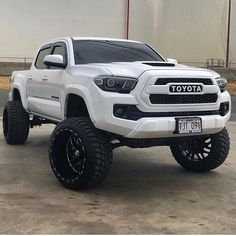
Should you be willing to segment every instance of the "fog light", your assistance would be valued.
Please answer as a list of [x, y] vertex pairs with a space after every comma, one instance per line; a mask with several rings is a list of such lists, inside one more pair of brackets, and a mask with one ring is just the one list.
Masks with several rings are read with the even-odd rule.
[[221, 103], [220, 108], [220, 109], [219, 112], [220, 110], [220, 115], [223, 116], [225, 116], [229, 111], [229, 102], [223, 102], [225, 103]]
[[122, 108], [117, 108], [115, 112], [115, 114], [119, 117], [123, 115], [124, 111]]
[[129, 113], [130, 105], [126, 104], [115, 104], [113, 108], [113, 112], [114, 116], [119, 118], [126, 119], [128, 116], [130, 112]]

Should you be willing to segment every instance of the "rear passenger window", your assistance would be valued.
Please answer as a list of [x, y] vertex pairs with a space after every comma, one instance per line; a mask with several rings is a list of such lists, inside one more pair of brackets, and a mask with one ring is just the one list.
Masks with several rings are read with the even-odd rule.
[[51, 48], [49, 47], [50, 48], [45, 48], [40, 50], [37, 57], [36, 61], [35, 66], [37, 69], [45, 69], [48, 67], [44, 64], [43, 60], [44, 61], [45, 56], [50, 54]]

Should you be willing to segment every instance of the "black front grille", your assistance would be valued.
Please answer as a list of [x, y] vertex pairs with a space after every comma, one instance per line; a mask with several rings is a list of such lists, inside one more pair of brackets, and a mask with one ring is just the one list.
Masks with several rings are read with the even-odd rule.
[[217, 94], [190, 95], [176, 95], [158, 94], [151, 94], [149, 98], [151, 103], [154, 104], [186, 104], [205, 103], [215, 103], [217, 100]]
[[156, 81], [155, 85], [165, 85], [169, 83], [201, 83], [205, 85], [211, 85], [213, 84], [211, 79], [199, 78], [160, 78]]

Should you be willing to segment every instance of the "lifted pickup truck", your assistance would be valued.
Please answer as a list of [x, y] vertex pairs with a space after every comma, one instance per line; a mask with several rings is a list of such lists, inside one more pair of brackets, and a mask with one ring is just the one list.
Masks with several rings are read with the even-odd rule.
[[24, 144], [28, 138], [29, 128], [46, 123], [53, 123], [57, 125], [51, 136], [49, 152], [50, 163], [53, 171], [58, 180], [66, 187], [72, 189], [80, 189], [98, 185], [107, 175], [112, 165], [112, 149], [125, 145], [132, 148], [144, 148], [154, 146], [169, 146], [174, 157], [181, 166], [190, 171], [203, 172], [209, 171], [221, 165], [225, 160], [229, 151], [229, 137], [225, 126], [230, 117], [231, 109], [231, 100], [226, 88], [227, 81], [218, 74], [209, 70], [188, 67], [177, 63], [174, 59], [166, 59], [148, 45], [140, 42], [105, 38], [62, 38], [48, 43], [40, 47], [29, 71], [14, 71], [11, 77], [11, 91], [3, 115], [3, 130], [5, 139], [8, 144]]

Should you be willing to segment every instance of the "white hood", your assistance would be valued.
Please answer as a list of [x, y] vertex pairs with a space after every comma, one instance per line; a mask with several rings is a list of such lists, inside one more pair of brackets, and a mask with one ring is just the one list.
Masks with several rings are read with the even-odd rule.
[[147, 71], [151, 70], [152, 71], [156, 71], [156, 74], [167, 74], [171, 75], [184, 74], [194, 76], [218, 77], [219, 76], [216, 72], [206, 69], [191, 67], [180, 64], [175, 64], [164, 62], [142, 62], [125, 62], [103, 63], [95, 63], [83, 65], [78, 65], [71, 68], [70, 71], [74, 74], [79, 74], [90, 73], [90, 76], [107, 75], [121, 76], [128, 77], [138, 78], [142, 74]]

